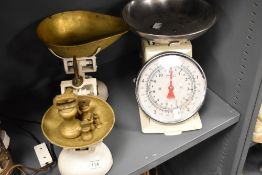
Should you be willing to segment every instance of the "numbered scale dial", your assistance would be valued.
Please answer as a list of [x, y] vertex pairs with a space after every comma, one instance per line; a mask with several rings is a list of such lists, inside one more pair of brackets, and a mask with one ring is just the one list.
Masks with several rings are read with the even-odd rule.
[[195, 61], [190, 57], [184, 54], [177, 52], [164, 52], [155, 56], [146, 63], [140, 72], [136, 84], [136, 92], [137, 100], [141, 109], [150, 117], [162, 123], [175, 123], [183, 121], [194, 115], [202, 105], [206, 94], [206, 79], [203, 71], [196, 61]]

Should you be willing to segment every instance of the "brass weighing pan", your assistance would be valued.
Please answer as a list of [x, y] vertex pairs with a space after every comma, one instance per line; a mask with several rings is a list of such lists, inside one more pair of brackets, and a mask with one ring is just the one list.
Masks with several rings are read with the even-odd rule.
[[172, 41], [182, 39], [186, 39], [191, 40], [201, 35], [205, 32], [215, 23], [216, 17], [215, 13], [213, 9], [206, 1], [202, 0], [133, 0], [124, 7], [122, 14], [125, 21], [126, 21], [133, 31], [137, 32], [140, 36], [148, 40], [168, 40]]
[[37, 34], [40, 39], [56, 54], [61, 57], [67, 58], [78, 57], [84, 57], [91, 56], [96, 53], [98, 48], [104, 49], [113, 43], [117, 40], [124, 34], [128, 31], [128, 26], [121, 18], [87, 11], [68, 11], [56, 14], [55, 14], [46, 18], [38, 25], [37, 30]]
[[90, 140], [86, 141], [81, 138], [81, 136], [71, 139], [66, 138], [62, 136], [59, 130], [59, 127], [63, 121], [63, 118], [59, 116], [58, 111], [58, 110], [54, 105], [50, 107], [44, 115], [43, 120], [42, 118], [41, 128], [44, 135], [50, 142], [58, 146], [65, 148], [86, 148], [89, 146], [100, 142], [109, 134], [113, 127], [115, 120], [115, 116], [113, 111], [109, 104], [103, 100], [97, 97], [93, 96], [86, 96], [90, 101], [90, 107], [94, 109], [94, 111], [100, 118], [101, 124], [102, 122], [102, 127], [93, 131], [93, 138]]

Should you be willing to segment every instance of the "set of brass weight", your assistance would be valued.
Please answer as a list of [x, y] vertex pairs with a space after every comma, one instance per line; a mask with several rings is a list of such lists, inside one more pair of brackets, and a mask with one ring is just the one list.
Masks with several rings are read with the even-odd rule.
[[101, 124], [100, 117], [93, 111], [95, 111], [93, 107], [90, 107], [90, 100], [85, 96], [77, 96], [73, 93], [73, 89], [69, 88], [67, 88], [64, 94], [58, 95], [54, 98], [53, 103], [56, 108], [57, 108], [59, 116], [64, 119], [62, 121], [59, 127], [60, 134], [65, 138], [68, 139], [72, 139], [81, 136], [82, 140], [87, 141], [92, 139], [93, 137], [93, 131], [102, 127], [102, 122]]

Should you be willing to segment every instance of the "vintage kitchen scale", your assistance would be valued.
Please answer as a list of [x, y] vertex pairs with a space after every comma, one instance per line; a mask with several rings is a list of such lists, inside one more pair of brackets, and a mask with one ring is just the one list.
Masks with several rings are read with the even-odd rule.
[[39, 37], [48, 47], [52, 53], [63, 60], [65, 70], [67, 74], [74, 74], [73, 80], [61, 81], [61, 95], [57, 95], [53, 101], [53, 105], [48, 109], [43, 118], [41, 127], [46, 138], [52, 143], [63, 148], [59, 156], [58, 163], [59, 170], [62, 175], [104, 175], [109, 171], [113, 163], [112, 155], [108, 147], [102, 141], [109, 133], [113, 127], [115, 120], [113, 111], [109, 104], [104, 101], [108, 96], [106, 86], [101, 82], [84, 74], [90, 72], [95, 72], [97, 67], [96, 62], [96, 54], [100, 51], [113, 43], [128, 31], [128, 25], [120, 18], [87, 11], [69, 11], [56, 14], [46, 18], [38, 25], [37, 32]]
[[188, 130], [202, 129], [202, 124], [198, 112], [204, 101], [207, 87], [205, 74], [200, 66], [192, 57], [192, 46], [190, 41], [198, 37], [207, 31], [216, 22], [216, 16], [212, 7], [205, 0], [133, 0], [124, 7], [122, 14], [124, 19], [128, 24], [132, 30], [139, 34], [142, 38], [142, 45], [143, 59], [145, 63], [136, 80], [136, 95], [139, 107], [141, 125], [143, 133], [163, 133], [167, 135], [176, 135]]

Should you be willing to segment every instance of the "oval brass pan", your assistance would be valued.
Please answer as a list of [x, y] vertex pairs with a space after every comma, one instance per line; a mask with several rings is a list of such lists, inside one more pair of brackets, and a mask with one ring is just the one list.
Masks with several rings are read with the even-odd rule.
[[80, 57], [85, 57], [93, 55], [97, 50], [99, 48], [103, 49], [107, 47], [113, 43], [117, 40], [124, 34], [128, 31], [128, 26], [121, 18], [87, 11], [69, 11], [55, 14], [46, 18], [38, 25], [37, 30], [37, 34], [40, 39], [54, 52], [58, 55], [65, 58]]

